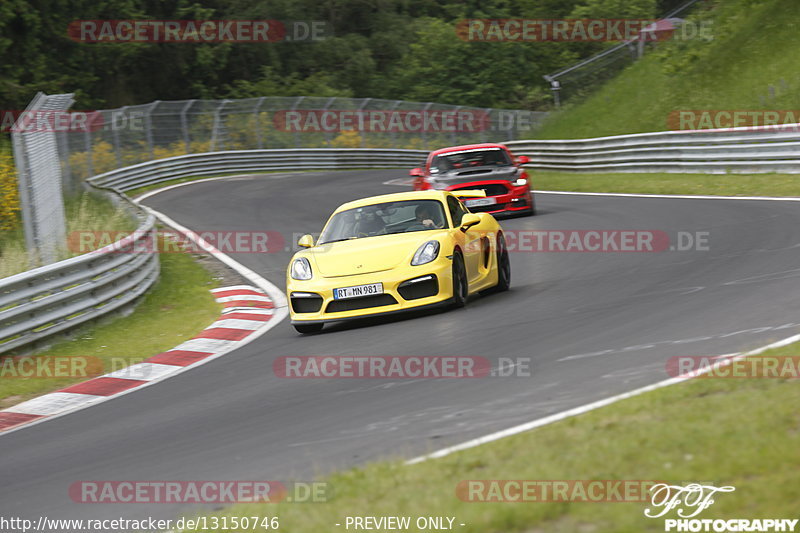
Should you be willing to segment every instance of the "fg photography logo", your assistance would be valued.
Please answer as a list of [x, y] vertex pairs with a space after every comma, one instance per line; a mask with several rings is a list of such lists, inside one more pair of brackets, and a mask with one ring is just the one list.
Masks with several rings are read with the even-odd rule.
[[664, 518], [664, 531], [695, 532], [766, 532], [771, 531], [794, 532], [799, 519], [745, 519], [741, 518], [725, 519], [706, 519], [694, 518], [714, 504], [718, 494], [730, 493], [736, 490], [733, 486], [716, 487], [708, 484], [694, 483], [683, 486], [661, 483], [651, 486], [650, 506], [644, 510], [644, 516], [651, 518], [662, 518], [672, 511], [679, 518]]

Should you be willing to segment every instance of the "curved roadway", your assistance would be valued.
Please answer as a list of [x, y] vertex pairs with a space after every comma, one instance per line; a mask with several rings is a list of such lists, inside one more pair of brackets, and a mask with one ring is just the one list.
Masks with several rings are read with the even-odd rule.
[[[663, 230], [675, 238], [677, 231], [708, 232], [710, 250], [654, 253], [512, 253], [512, 291], [471, 300], [467, 309], [330, 327], [321, 335], [297, 336], [288, 320], [247, 346], [213, 362], [153, 386], [94, 407], [0, 437], [0, 515], [69, 518], [172, 516], [187, 509], [164, 505], [81, 505], [70, 502], [66, 489], [77, 480], [160, 480], [309, 479], [316, 473], [392, 456], [409, 457], [665, 379], [665, 363], [670, 356], [732, 353], [800, 333], [800, 237], [800, 203], [792, 202], [609, 197], [539, 194], [539, 216], [503, 221], [506, 230], [628, 229]], [[400, 170], [267, 175], [197, 182], [157, 194], [143, 202], [193, 230], [271, 230], [287, 236], [318, 231], [333, 208], [350, 199], [404, 189], [383, 182], [404, 176]], [[272, 360], [285, 355], [472, 355], [531, 359], [531, 376], [466, 380], [286, 380], [272, 375]], [[236, 259], [281, 287], [290, 251], [268, 254], [231, 254]]]

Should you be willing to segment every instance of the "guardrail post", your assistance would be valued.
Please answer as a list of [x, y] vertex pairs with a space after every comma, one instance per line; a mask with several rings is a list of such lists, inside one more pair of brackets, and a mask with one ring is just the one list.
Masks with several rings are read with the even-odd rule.
[[552, 87], [553, 92], [554, 96], [554, 100], [556, 108], [560, 108], [560, 91], [561, 89], [560, 82], [556, 80], [554, 80], [554, 84]]
[[191, 146], [191, 142], [188, 125], [188, 121], [186, 115], [188, 111], [196, 100], [193, 99], [188, 101], [186, 105], [181, 109], [180, 116], [182, 135], [185, 147], [185, 151], [187, 154], [192, 153]]
[[[338, 97], [330, 97], [326, 103], [323, 109], [323, 115], [329, 108], [337, 98]], [[323, 131], [323, 134], [326, 140], [326, 145], [330, 147], [331, 146], [330, 133], [327, 131]], [[319, 118], [322, 119], [322, 116]]]
[[[393, 131], [391, 131], [390, 136], [392, 140], [392, 148], [397, 148], [397, 132]], [[389, 111], [389, 114], [393, 113], [397, 108], [400, 105], [401, 101], [397, 100], [396, 99], [394, 104]]]
[[258, 149], [263, 149], [263, 141], [261, 128], [260, 113], [260, 109], [266, 97], [260, 97], [256, 106], [254, 110], [254, 124], [256, 135], [257, 141], [257, 145]]
[[455, 145], [458, 144], [457, 139], [457, 134], [456, 130], [458, 127], [459, 122], [458, 119], [458, 114], [459, 110], [463, 108], [465, 106], [456, 106], [455, 111], [454, 109], [455, 117], [454, 124], [456, 125], [454, 129], [451, 133], [451, 144]]
[[[303, 96], [298, 96], [292, 106], [291, 111], [296, 111], [298, 107], [305, 97]], [[294, 134], [295, 144], [295, 148], [301, 148], [300, 136], [300, 132], [295, 131]]]
[[[112, 132], [113, 144], [114, 148], [116, 164], [116, 168], [121, 168], [123, 164], [121, 154], [119, 133], [116, 126], [115, 115], [116, 117], [117, 110], [113, 110], [109, 112], [111, 118], [110, 125]], [[128, 106], [123, 106], [119, 111], [124, 114]]]
[[[491, 132], [493, 128], [493, 123], [491, 119], [490, 120], [490, 124], [492, 124], [492, 127], [483, 130], [482, 141], [483, 142], [489, 142], [493, 139], [490, 139], [490, 132]], [[485, 113], [490, 117], [491, 117], [491, 113], [493, 109], [494, 108], [484, 108], [484, 113]]]
[[62, 171], [62, 180], [64, 184], [64, 188], [70, 192], [74, 192], [81, 188], [79, 180], [72, 174], [69, 159], [69, 144], [66, 136], [66, 132], [56, 132], [56, 140], [58, 148], [59, 160]]
[[146, 112], [145, 117], [145, 133], [148, 150], [150, 154], [151, 159], [154, 159], [154, 147], [152, 131], [152, 113], [156, 106], [157, 107], [160, 102], [159, 100], [155, 100], [149, 107]]
[[[358, 109], [359, 117], [359, 123], [363, 123], [362, 122], [360, 115], [364, 109], [373, 98], [366, 98], [361, 100], [362, 102]], [[360, 147], [365, 148], [366, 140], [366, 136], [369, 132], [367, 127], [367, 131], [364, 131], [361, 137]]]
[[423, 125], [422, 132], [423, 142], [426, 150], [429, 149], [427, 130], [424, 126], [425, 119], [424, 118], [427, 114], [428, 109], [432, 106], [432, 102], [427, 102], [423, 109]]
[[88, 128], [84, 130], [84, 141], [87, 158], [86, 165], [87, 163], [87, 175], [91, 177], [94, 175], [93, 165], [93, 161], [92, 142], [91, 135]]
[[[226, 99], [221, 102], [219, 106], [215, 109], [214, 114], [214, 120], [212, 129], [211, 142], [211, 151], [217, 151], [218, 147], [218, 139], [219, 139], [221, 130], [224, 128], [220, 114], [225, 105], [230, 101]], [[223, 138], [221, 144], [224, 150], [224, 139]]]

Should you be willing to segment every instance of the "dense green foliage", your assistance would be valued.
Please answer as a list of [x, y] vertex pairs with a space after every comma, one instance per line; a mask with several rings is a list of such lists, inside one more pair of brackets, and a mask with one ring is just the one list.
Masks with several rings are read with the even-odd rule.
[[[431, 0], [218, 0], [178, 1], [136, 0], [2, 0], [0, 8], [0, 109], [22, 108], [37, 91], [77, 93], [76, 109], [107, 108], [153, 101], [198, 98], [295, 95], [372, 97], [431, 101], [468, 105], [540, 109], [548, 107], [551, 96], [541, 76], [601, 49], [603, 43], [487, 43], [462, 41], [455, 33], [455, 24], [464, 18], [503, 17], [549, 18], [602, 17], [651, 17], [679, 4], [679, 0]], [[86, 19], [187, 19], [241, 19], [318, 20], [328, 22], [335, 36], [321, 42], [245, 44], [78, 43], [67, 38], [68, 23]]]

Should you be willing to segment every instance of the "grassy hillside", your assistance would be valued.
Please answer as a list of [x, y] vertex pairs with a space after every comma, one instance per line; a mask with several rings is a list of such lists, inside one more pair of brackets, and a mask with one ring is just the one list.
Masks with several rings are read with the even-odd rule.
[[671, 41], [659, 44], [657, 48], [600, 89], [590, 98], [553, 115], [538, 136], [544, 138], [578, 138], [666, 130], [668, 113], [677, 110], [719, 110], [800, 109], [800, 16], [800, 3], [795, 0], [716, 0], [712, 8], [699, 12], [694, 21], [711, 20], [712, 40]]

